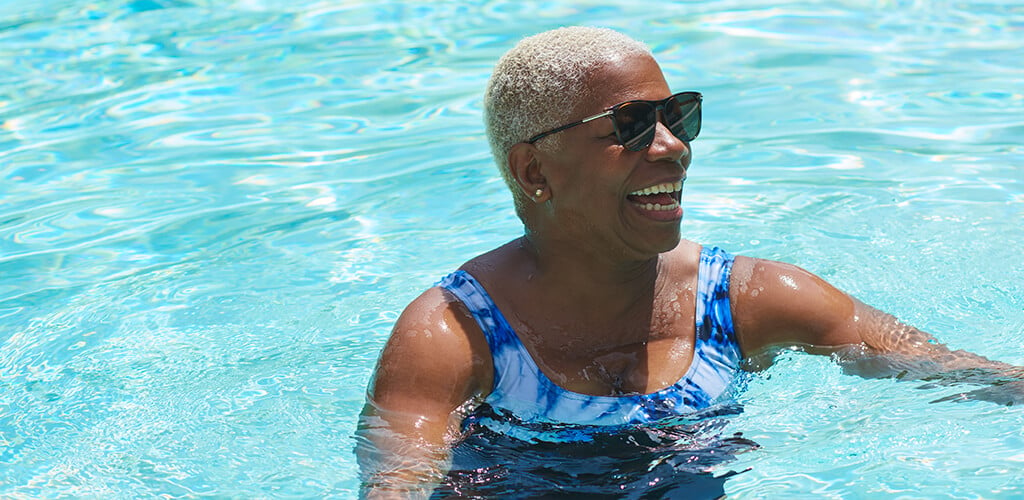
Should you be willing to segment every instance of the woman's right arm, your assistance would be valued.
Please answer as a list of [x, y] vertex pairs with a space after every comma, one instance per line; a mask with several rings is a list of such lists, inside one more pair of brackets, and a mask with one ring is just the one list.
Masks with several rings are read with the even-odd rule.
[[447, 471], [447, 457], [451, 441], [456, 437], [467, 406], [490, 390], [493, 369], [486, 341], [472, 317], [461, 303], [444, 290], [432, 288], [413, 301], [400, 316], [382, 352], [368, 390], [368, 398], [359, 422], [356, 451], [361, 471], [363, 494], [369, 497], [427, 497]]

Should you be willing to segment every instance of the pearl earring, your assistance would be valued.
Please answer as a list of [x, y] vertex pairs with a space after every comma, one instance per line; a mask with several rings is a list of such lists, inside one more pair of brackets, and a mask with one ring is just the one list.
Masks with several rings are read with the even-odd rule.
[[539, 188], [535, 191], [535, 196], [533, 197], [537, 198], [541, 197], [543, 194], [543, 189]]

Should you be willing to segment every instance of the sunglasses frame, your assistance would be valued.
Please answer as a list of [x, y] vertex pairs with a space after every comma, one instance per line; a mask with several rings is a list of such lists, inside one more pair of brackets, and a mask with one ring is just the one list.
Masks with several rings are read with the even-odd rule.
[[[619, 126], [615, 119], [615, 112], [626, 105], [640, 103], [648, 104], [654, 108], [655, 118], [655, 128], [657, 122], [661, 122], [671, 130], [664, 116], [664, 108], [670, 100], [685, 97], [691, 98], [696, 104], [696, 111], [702, 113], [702, 93], [694, 91], [684, 91], [672, 95], [662, 100], [632, 100], [623, 102], [606, 109], [602, 112], [562, 126], [535, 135], [525, 142], [533, 144], [545, 137], [594, 120], [605, 117], [611, 117], [615, 133], [620, 145], [632, 151], [639, 151], [648, 148], [653, 140], [652, 134], [651, 142], [647, 142], [635, 150], [627, 146], [621, 135]], [[685, 142], [690, 142], [697, 137], [700, 131], [699, 125], [697, 131], [689, 140], [676, 136], [679, 139]]]

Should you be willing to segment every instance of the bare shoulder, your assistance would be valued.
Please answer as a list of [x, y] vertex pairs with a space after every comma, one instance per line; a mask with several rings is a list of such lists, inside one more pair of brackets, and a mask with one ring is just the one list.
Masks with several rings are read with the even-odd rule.
[[[731, 273], [731, 283], [735, 286], [739, 286], [744, 293], [749, 293], [753, 297], [759, 297], [758, 289], [763, 288], [799, 291], [801, 289], [814, 286], [827, 285], [825, 281], [808, 271], [798, 266], [783, 262], [737, 255], [734, 261]], [[772, 295], [761, 299], [785, 299], [785, 295]], [[746, 290], [753, 286], [755, 290]]]
[[409, 304], [398, 319], [380, 357], [370, 390], [370, 396], [376, 406], [397, 411], [418, 409], [435, 413], [443, 413], [482, 393], [489, 392], [492, 369], [486, 340], [472, 316], [463, 304], [446, 290], [435, 287], [426, 291]]
[[744, 352], [750, 353], [771, 345], [805, 344], [810, 345], [840, 345], [860, 342], [850, 327], [856, 316], [857, 301], [818, 276], [798, 266], [777, 261], [737, 256], [733, 265], [730, 278], [730, 296], [734, 321]]

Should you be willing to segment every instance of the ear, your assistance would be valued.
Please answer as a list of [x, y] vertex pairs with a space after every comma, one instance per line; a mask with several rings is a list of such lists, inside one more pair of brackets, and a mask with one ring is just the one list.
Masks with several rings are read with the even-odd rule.
[[528, 198], [539, 201], [549, 196], [548, 185], [541, 167], [540, 151], [534, 145], [526, 143], [518, 143], [513, 145], [509, 153], [508, 162], [510, 172], [518, 185]]

